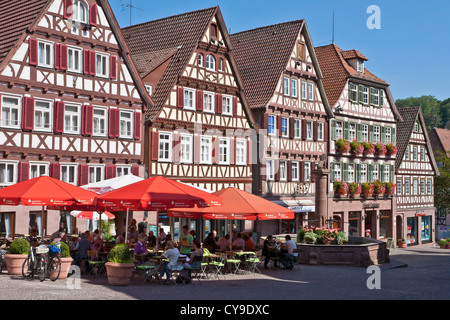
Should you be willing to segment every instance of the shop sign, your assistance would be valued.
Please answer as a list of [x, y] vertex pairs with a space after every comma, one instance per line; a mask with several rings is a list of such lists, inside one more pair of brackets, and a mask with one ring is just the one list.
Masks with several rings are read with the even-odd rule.
[[364, 203], [363, 205], [363, 209], [368, 209], [379, 208], [380, 206], [380, 204], [375, 202], [371, 202], [373, 203]]

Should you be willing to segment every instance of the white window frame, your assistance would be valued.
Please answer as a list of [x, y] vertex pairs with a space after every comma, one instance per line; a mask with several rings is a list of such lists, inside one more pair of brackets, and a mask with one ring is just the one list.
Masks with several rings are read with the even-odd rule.
[[[78, 164], [70, 163], [61, 163], [60, 166], [60, 180], [64, 182], [69, 183], [73, 185], [77, 185], [78, 183]], [[71, 181], [70, 176], [70, 172], [71, 168], [73, 171], [73, 181]]]
[[410, 154], [411, 152], [410, 145], [407, 145], [405, 153], [405, 160], [410, 160]]
[[349, 84], [350, 92], [350, 101], [354, 102], [358, 102], [358, 85], [354, 83], [350, 82]]
[[184, 109], [191, 110], [195, 110], [196, 108], [196, 90], [194, 89], [188, 88], [184, 88]]
[[[88, 168], [88, 183], [94, 183], [99, 182], [105, 180], [105, 165], [100, 165], [96, 164], [94, 165], [90, 164]], [[94, 176], [94, 178], [92, 180], [91, 177], [92, 173]], [[100, 177], [97, 176], [100, 175]]]
[[418, 183], [419, 183], [418, 179], [413, 179], [413, 195], [418, 195], [419, 187]]
[[348, 168], [347, 173], [348, 183], [352, 183], [355, 182], [355, 164], [353, 163], [348, 163]]
[[309, 101], [314, 101], [315, 97], [314, 92], [314, 87], [315, 89], [314, 83], [310, 82], [308, 84], [308, 97]]
[[415, 146], [413, 148], [413, 159], [414, 161], [418, 161], [418, 148], [419, 147]]
[[[96, 52], [96, 76], [98, 77], [105, 78], [109, 78], [110, 76], [110, 55]], [[99, 60], [100, 57], [100, 62]]]
[[370, 182], [373, 182], [379, 180], [380, 180], [379, 177], [379, 165], [377, 164], [373, 164], [372, 167], [373, 168], [372, 175], [372, 181]]
[[236, 142], [236, 165], [247, 165], [247, 140], [243, 139], [236, 139], [235, 144]]
[[318, 141], [324, 141], [324, 139], [325, 131], [324, 133], [325, 127], [324, 122], [318, 122], [317, 125], [317, 132], [318, 136], [317, 134]]
[[132, 165], [117, 165], [116, 168], [116, 177], [119, 177], [127, 175], [132, 173]]
[[425, 148], [423, 147], [421, 147], [421, 152], [420, 161], [425, 161]]
[[233, 115], [233, 97], [228, 95], [223, 95], [222, 98], [222, 115], [234, 116]]
[[307, 82], [303, 81], [302, 80], [301, 87], [302, 85], [302, 89], [301, 96], [302, 100], [307, 100], [307, 95], [308, 97], [307, 90]]
[[295, 119], [294, 122], [294, 139], [301, 139], [301, 125], [302, 121], [299, 119]]
[[230, 147], [230, 138], [225, 138], [219, 138], [219, 151], [218, 149], [219, 155], [219, 161], [218, 161], [220, 165], [229, 165], [230, 163], [231, 150]]
[[361, 183], [363, 183], [368, 182], [368, 173], [367, 171], [368, 167], [366, 163], [361, 163], [360, 166], [360, 179]]
[[426, 195], [426, 181], [425, 179], [421, 179], [420, 182], [420, 195]]
[[224, 60], [223, 58], [219, 58], [218, 67], [218, 72], [223, 72], [224, 70]]
[[[86, 24], [88, 24], [89, 20], [89, 10], [85, 2], [80, 0], [81, 1], [74, 1], [73, 6], [73, 15], [72, 17], [74, 21]], [[79, 10], [84, 10], [85, 18], [84, 20], [80, 18], [80, 15], [81, 11]]]
[[153, 87], [152, 85], [144, 85], [146, 90], [150, 97], [152, 95]]
[[357, 63], [357, 71], [360, 73], [364, 73], [364, 61], [360, 60], [358, 60]]
[[344, 122], [342, 121], [336, 121], [335, 124], [335, 134], [336, 140], [343, 139], [344, 129]]
[[381, 127], [379, 126], [375, 126], [374, 124], [373, 129], [373, 134], [374, 142], [378, 142], [381, 141]]
[[[93, 125], [92, 123], [93, 136], [107, 136], [108, 130], [108, 110], [107, 108], [99, 107], [93, 107]], [[100, 111], [104, 113], [103, 115], [99, 115], [95, 113], [99, 111]], [[96, 129], [96, 122], [98, 122], [99, 128], [101, 129], [97, 130]], [[103, 130], [101, 127], [102, 122], [103, 124]]]
[[405, 190], [404, 194], [407, 195], [411, 195], [411, 184], [409, 179], [406, 179], [405, 182]]
[[[53, 127], [53, 102], [49, 100], [45, 100], [37, 99], [35, 100], [34, 115], [34, 130], [37, 131], [47, 132], [51, 132]], [[43, 126], [38, 126], [38, 121], [36, 120], [40, 118], [38, 116], [39, 112], [41, 114], [41, 118], [44, 119], [44, 115], [48, 113], [48, 124], [44, 124]], [[41, 104], [45, 104], [49, 107], [42, 107], [37, 105], [41, 103]]]
[[215, 113], [215, 93], [211, 92], [204, 92], [203, 95], [203, 111], [209, 113]]
[[366, 105], [370, 104], [369, 103], [369, 87], [365, 86], [363, 86], [363, 90], [362, 95], [363, 99], [362, 103]]
[[392, 128], [390, 127], [385, 127], [385, 142], [388, 143], [392, 143]]
[[287, 181], [287, 161], [285, 160], [280, 160], [280, 168], [279, 166], [280, 174], [280, 181]]
[[[22, 114], [22, 98], [18, 96], [10, 95], [6, 95], [2, 94], [1, 97], [1, 127], [4, 128], [8, 128], [19, 129], [21, 128]], [[6, 99], [4, 98], [13, 99], [17, 101], [17, 105], [6, 105], [4, 101]], [[16, 124], [12, 124], [11, 115], [13, 110], [17, 111], [17, 117]], [[7, 108], [10, 116], [9, 119], [5, 119], [5, 117], [4, 113]], [[5, 120], [8, 120], [6, 124]]]
[[203, 68], [204, 68], [204, 56], [201, 52], [200, 54], [199, 52], [198, 57], [197, 63], [198, 67]]
[[[54, 43], [52, 42], [46, 41], [39, 39], [38, 42], [38, 65], [39, 67], [50, 68], [54, 68]], [[48, 51], [48, 57], [47, 54], [47, 49]], [[46, 59], [48, 58], [49, 60]]]
[[432, 193], [432, 181], [431, 179], [427, 179], [427, 194], [431, 195]]
[[382, 165], [384, 166], [383, 173], [382, 182], [389, 182], [390, 180], [390, 165], [384, 164], [386, 165]]
[[[83, 71], [83, 49], [75, 47], [69, 46], [68, 47], [68, 63], [67, 67], [69, 72], [78, 73], [82, 73]], [[78, 62], [78, 69], [75, 67]], [[75, 53], [79, 54], [78, 55], [78, 58], [77, 58]]]
[[281, 120], [282, 125], [281, 129], [282, 133], [282, 137], [287, 138], [289, 137], [289, 119], [290, 118], [282, 117], [282, 122]]
[[[76, 104], [72, 104], [66, 103], [64, 107], [64, 133], [67, 134], [80, 134], [81, 132], [81, 105]], [[73, 118], [77, 116], [77, 127], [73, 129]], [[66, 124], [66, 120], [69, 115], [70, 117], [70, 125], [69, 128]], [[68, 111], [68, 108], [77, 108], [77, 112]]]
[[396, 191], [397, 195], [402, 195], [402, 189], [403, 185], [402, 187], [403, 182], [402, 179], [398, 179], [397, 182], [397, 189]]
[[291, 96], [295, 98], [299, 97], [298, 96], [298, 80], [296, 79], [291, 79]]
[[[49, 176], [49, 169], [50, 163], [48, 162], [36, 162], [30, 161], [29, 164], [29, 178], [31, 179], [43, 176]], [[45, 172], [41, 173], [41, 169], [45, 170], [43, 171]], [[38, 174], [33, 174], [33, 172], [34, 171]], [[36, 168], [36, 170], [33, 170], [33, 168]]]
[[283, 84], [284, 84], [283, 87], [283, 94], [286, 96], [290, 96], [290, 79], [288, 77], [284, 77]]
[[[0, 160], [0, 177], [3, 175], [4, 179], [4, 181], [0, 181], [0, 186], [5, 187], [5, 186], [9, 186], [14, 184], [17, 183], [18, 177], [18, 162], [16, 161], [6, 161], [2, 160], [1, 162]], [[12, 174], [7, 174], [9, 170], [12, 170]], [[13, 178], [11, 179], [13, 180], [6, 179], [9, 177]], [[2, 173], [1, 170], [4, 170], [3, 174]], [[4, 166], [4, 168], [1, 167]]]
[[211, 71], [216, 71], [216, 61], [215, 57], [211, 54], [208, 54], [206, 58], [206, 62], [205, 67], [206, 65], [206, 70]]
[[311, 162], [304, 162], [304, 180], [306, 181], [310, 181], [311, 179]]
[[[172, 132], [165, 132], [163, 131], [158, 133], [158, 161], [161, 162], [172, 162], [173, 142], [173, 136]], [[163, 153], [164, 157], [161, 157], [161, 153]], [[164, 142], [163, 149], [161, 149], [162, 145]], [[162, 139], [162, 136], [164, 136], [164, 139]]]
[[306, 123], [306, 130], [307, 140], [313, 140], [313, 121], [309, 121], [309, 119]]
[[357, 130], [356, 126], [357, 127], [356, 123], [349, 123], [349, 140], [352, 141], [357, 139]]
[[297, 161], [292, 161], [292, 181], [299, 181], [299, 162]]
[[210, 136], [201, 136], [200, 139], [200, 151], [199, 149], [200, 155], [200, 163], [203, 164], [212, 164], [212, 137]]
[[180, 148], [180, 163], [192, 163], [193, 161], [193, 135], [191, 134], [180, 134], [180, 144], [179, 142]]
[[379, 89], [375, 88], [372, 88], [373, 92], [372, 97], [373, 95], [373, 105], [375, 106], [379, 106], [380, 102], [380, 98], [379, 98], [380, 96]]
[[365, 124], [361, 124], [361, 129], [362, 127], [361, 133], [361, 137], [362, 141], [368, 142], [369, 140], [369, 125]]
[[274, 164], [274, 160], [272, 159], [266, 159], [266, 180], [268, 181], [272, 181], [275, 179]]
[[[342, 179], [342, 167], [340, 162], [336, 162], [335, 164], [334, 162], [334, 180], [341, 181]], [[306, 177], [306, 172], [305, 175]]]
[[[134, 136], [134, 111], [124, 110], [120, 110], [119, 113], [119, 119], [120, 117], [119, 124], [119, 133], [120, 131], [119, 137], [121, 138], [128, 139], [132, 139]], [[129, 115], [129, 118], [128, 118], [124, 116], [125, 114]], [[123, 129], [123, 127], [124, 126], [127, 128]]]
[[[268, 118], [268, 135], [274, 136], [276, 135], [277, 125], [276, 116], [273, 115], [269, 115]], [[273, 122], [273, 124], [271, 124], [271, 119]], [[272, 131], [271, 129], [272, 126]]]

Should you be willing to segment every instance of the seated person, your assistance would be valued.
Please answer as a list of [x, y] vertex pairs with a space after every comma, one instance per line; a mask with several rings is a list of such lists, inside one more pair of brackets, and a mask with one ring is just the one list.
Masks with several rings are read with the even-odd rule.
[[[91, 244], [90, 249], [90, 250], [98, 252], [105, 252], [105, 250], [103, 246], [103, 240], [99, 237], [101, 236], [97, 236], [94, 238], [94, 242]], [[91, 259], [95, 259], [96, 258], [92, 256]], [[103, 257], [101, 258], [105, 258], [107, 257]], [[99, 258], [100, 260], [100, 257]]]
[[201, 266], [203, 255], [203, 250], [201, 247], [200, 241], [196, 239], [193, 243], [194, 247], [194, 252], [193, 250], [189, 258], [189, 262], [183, 263], [183, 267], [189, 271], [187, 273], [183, 272], [180, 275], [180, 277], [185, 277], [185, 282], [188, 283], [190, 282], [191, 273], [191, 269], [196, 269], [201, 268]]
[[170, 274], [168, 270], [166, 269], [174, 269], [182, 264], [178, 262], [178, 259], [180, 255], [180, 254], [179, 250], [174, 246], [174, 242], [172, 241], [168, 241], [166, 247], [165, 252], [161, 255], [164, 257], [168, 259], [168, 261], [164, 261], [164, 262], [161, 268], [160, 277], [161, 281], [163, 275], [166, 274], [166, 284], [170, 284]]
[[31, 246], [35, 247], [39, 245], [39, 244], [37, 236], [37, 230], [34, 226], [30, 231], [30, 235], [27, 237], [27, 241], [29, 242]]
[[[149, 253], [146, 248], [145, 244], [147, 243], [147, 236], [143, 233], [141, 233], [138, 238], [138, 243], [135, 245], [134, 250], [134, 255], [144, 256], [144, 260], [147, 260], [149, 255]], [[139, 262], [142, 264], [143, 261]]]
[[154, 231], [149, 231], [149, 235], [147, 240], [149, 245], [156, 246], [156, 237], [153, 232]]
[[162, 240], [159, 245], [161, 246], [159, 247], [165, 248], [168, 242], [172, 241], [172, 239], [171, 234], [167, 234], [165, 238], [165, 239]]
[[[273, 239], [272, 235], [269, 235], [264, 242], [263, 246], [262, 255], [265, 257], [264, 266], [265, 269], [268, 269], [267, 265], [271, 257], [277, 257], [277, 254], [275, 250], [274, 251], [275, 248], [273, 243]], [[277, 268], [277, 259], [274, 259], [274, 267]]]
[[291, 239], [290, 235], [286, 235], [285, 237], [286, 241], [281, 248], [287, 251], [287, 252], [283, 254], [281, 262], [286, 269], [293, 269], [294, 267], [294, 258], [298, 256], [298, 252], [294, 253], [293, 250], [298, 248], [297, 247], [296, 243], [292, 240]]
[[211, 231], [205, 239], [203, 243], [204, 248], [207, 247], [208, 247], [208, 250], [212, 253], [214, 253], [216, 248], [216, 242], [214, 239], [214, 235]]
[[130, 226], [128, 231], [127, 234], [127, 240], [132, 243], [136, 242], [137, 239], [138, 241], [138, 236], [136, 228], [133, 224], [132, 226]]
[[229, 250], [229, 243], [230, 235], [228, 234], [224, 236], [226, 237], [222, 237], [218, 240], [217, 244], [219, 248], [218, 250], [223, 251], [223, 252]]
[[126, 243], [125, 242], [125, 240], [123, 236], [118, 236], [116, 239], [116, 244]]
[[253, 233], [249, 233], [248, 235], [246, 234], [243, 235], [244, 243], [245, 241], [244, 251], [254, 251], [255, 249], [255, 243], [251, 237], [252, 237]]
[[81, 260], [86, 258], [87, 254], [87, 250], [89, 250], [91, 246], [92, 242], [87, 239], [87, 233], [82, 233], [75, 247], [76, 253], [74, 259], [75, 263], [78, 267]]
[[239, 250], [243, 250], [245, 246], [245, 242], [242, 238], [241, 232], [236, 235], [236, 239], [233, 241], [232, 246], [234, 247], [238, 247], [242, 248]]

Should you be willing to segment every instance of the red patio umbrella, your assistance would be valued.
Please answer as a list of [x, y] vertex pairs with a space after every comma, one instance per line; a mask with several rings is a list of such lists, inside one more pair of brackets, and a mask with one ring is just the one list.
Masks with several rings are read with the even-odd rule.
[[160, 176], [156, 176], [112, 191], [97, 197], [97, 205], [102, 206], [109, 211], [117, 211], [118, 207], [122, 210], [127, 210], [127, 220], [129, 211], [157, 211], [157, 227], [158, 225], [158, 212], [166, 210], [170, 208], [193, 208], [195, 205], [201, 208], [210, 206], [213, 207], [222, 205], [222, 200], [219, 196], [205, 192], [194, 187]]

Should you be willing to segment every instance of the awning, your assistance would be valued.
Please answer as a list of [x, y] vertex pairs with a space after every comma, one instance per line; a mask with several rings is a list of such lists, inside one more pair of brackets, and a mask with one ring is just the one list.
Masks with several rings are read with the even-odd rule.
[[315, 212], [315, 205], [314, 201], [310, 200], [276, 200], [272, 202], [285, 207], [297, 213], [306, 212]]

